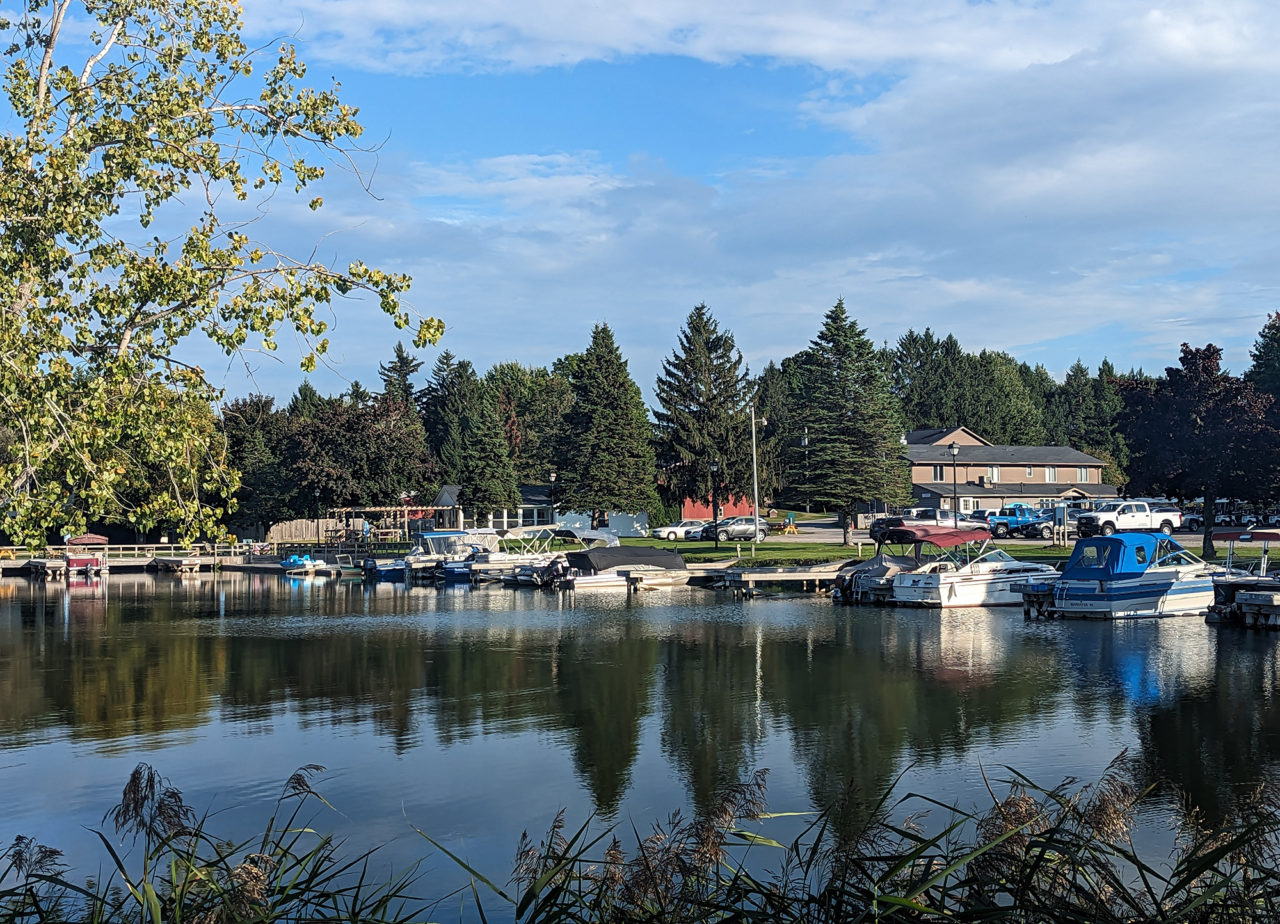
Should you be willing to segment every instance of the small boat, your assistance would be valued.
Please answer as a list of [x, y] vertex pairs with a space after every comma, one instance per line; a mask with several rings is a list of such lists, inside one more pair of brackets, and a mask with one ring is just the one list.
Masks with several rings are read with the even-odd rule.
[[652, 587], [660, 583], [669, 586], [676, 583], [682, 576], [687, 584], [687, 568], [683, 557], [677, 551], [641, 546], [605, 546], [567, 553], [552, 586], [561, 589], [579, 590], [586, 589], [627, 589], [630, 580], [653, 571], [679, 572], [675, 574], [653, 575]]
[[1023, 589], [1024, 609], [1034, 615], [1086, 618], [1119, 619], [1199, 614], [1205, 612], [1214, 601], [1215, 580], [1233, 573], [1228, 567], [1206, 563], [1163, 532], [1119, 532], [1112, 535], [1079, 539], [1065, 568], [1051, 588], [1031, 585]]
[[155, 556], [154, 561], [158, 569], [183, 575], [190, 575], [201, 571], [202, 559], [195, 554], [184, 556]]
[[894, 575], [891, 602], [897, 605], [933, 607], [977, 607], [1017, 605], [1023, 602], [1021, 593], [1014, 589], [1015, 585], [1035, 581], [1049, 583], [1059, 576], [1051, 565], [1016, 560], [994, 544], [986, 529], [963, 529], [925, 526], [911, 528], [920, 543], [937, 548], [939, 555], [914, 570]]
[[886, 530], [879, 536], [874, 554], [866, 560], [852, 560], [840, 568], [832, 588], [834, 602], [845, 604], [888, 604], [892, 598], [894, 579], [898, 574], [914, 572], [937, 557], [925, 552], [927, 545], [937, 546], [928, 539], [938, 531], [934, 526], [906, 526]]
[[337, 554], [332, 562], [323, 561], [315, 568], [315, 573], [329, 577], [345, 579], [357, 579], [364, 576], [364, 570], [363, 565], [356, 565], [349, 554]]
[[300, 577], [316, 575], [318, 569], [328, 565], [323, 559], [312, 559], [309, 554], [299, 556], [295, 554], [281, 561], [280, 565], [286, 575], [293, 577]]

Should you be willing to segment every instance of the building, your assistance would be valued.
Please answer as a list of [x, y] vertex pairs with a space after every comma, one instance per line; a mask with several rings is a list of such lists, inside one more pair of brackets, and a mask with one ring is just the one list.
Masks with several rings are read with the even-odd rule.
[[[474, 525], [502, 530], [520, 527], [533, 527], [550, 526], [585, 529], [591, 526], [591, 513], [565, 511], [557, 512], [552, 501], [552, 485], [525, 485], [519, 487], [521, 504], [516, 510], [499, 510], [476, 518]], [[602, 527], [622, 537], [646, 536], [648, 532], [648, 513], [633, 514], [608, 512]]]
[[[905, 455], [910, 465], [913, 498], [916, 506], [952, 509], [953, 487], [961, 513], [1021, 502], [1037, 507], [1075, 501], [1102, 501], [1118, 496], [1117, 487], [1101, 483], [1105, 462], [1073, 448], [1056, 446], [995, 446], [965, 427], [912, 430], [905, 435]], [[954, 462], [949, 447], [954, 443], [957, 451]]]

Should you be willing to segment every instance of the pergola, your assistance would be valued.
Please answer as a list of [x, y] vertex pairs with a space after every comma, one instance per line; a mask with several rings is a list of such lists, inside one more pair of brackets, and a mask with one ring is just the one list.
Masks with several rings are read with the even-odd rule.
[[[331, 519], [343, 521], [347, 530], [351, 529], [351, 522], [356, 519], [381, 524], [371, 530], [371, 535], [379, 540], [396, 539], [408, 539], [410, 530], [409, 524], [411, 520], [419, 520], [432, 516], [438, 508], [418, 506], [395, 505], [388, 506], [350, 507], [334, 508], [329, 511]], [[396, 527], [387, 527], [386, 523], [395, 523]]]

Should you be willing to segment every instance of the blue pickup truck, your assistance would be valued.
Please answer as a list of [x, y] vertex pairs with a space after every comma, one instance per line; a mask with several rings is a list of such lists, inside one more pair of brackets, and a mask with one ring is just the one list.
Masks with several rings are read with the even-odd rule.
[[994, 538], [1005, 538], [1014, 533], [1019, 533], [1038, 518], [1038, 511], [1027, 504], [1015, 503], [1002, 508], [998, 512], [989, 517], [987, 523]]

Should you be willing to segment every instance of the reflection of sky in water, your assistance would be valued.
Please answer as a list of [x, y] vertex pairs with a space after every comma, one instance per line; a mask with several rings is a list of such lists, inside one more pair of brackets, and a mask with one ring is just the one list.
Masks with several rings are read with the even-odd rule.
[[[82, 826], [97, 826], [136, 762], [148, 761], [177, 784], [191, 804], [214, 812], [214, 830], [245, 837], [262, 824], [287, 775], [304, 763], [327, 766], [316, 787], [340, 812], [318, 809], [315, 826], [349, 838], [353, 850], [377, 846], [392, 866], [430, 854], [414, 825], [503, 880], [522, 829], [538, 837], [563, 805], [571, 826], [586, 820], [600, 794], [616, 790], [621, 801], [596, 824], [617, 823], [626, 843], [633, 824], [641, 833], [723, 776], [768, 767], [770, 809], [801, 812], [832, 799], [849, 779], [872, 798], [901, 772], [901, 787], [967, 806], [982, 806], [1011, 766], [1050, 787], [1068, 776], [1095, 780], [1121, 750], [1139, 751], [1157, 778], [1184, 739], [1161, 731], [1160, 719], [1186, 712], [1212, 751], [1232, 729], [1201, 719], [1226, 692], [1218, 686], [1275, 675], [1274, 641], [1265, 636], [1222, 637], [1195, 619], [1126, 623], [1026, 622], [1016, 610], [842, 610], [816, 596], [742, 601], [689, 588], [640, 596], [580, 594], [574, 605], [561, 595], [498, 590], [428, 589], [236, 576], [190, 581], [115, 574], [97, 589], [25, 584], [0, 597], [0, 779], [6, 799], [0, 842], [23, 832], [62, 849], [86, 872], [101, 861]], [[426, 867], [440, 891], [461, 881], [447, 858], [432, 856]], [[783, 841], [804, 823], [779, 820], [765, 830]], [[1269, 726], [1260, 748], [1280, 747], [1280, 730]], [[1275, 764], [1266, 750], [1252, 769]]]

